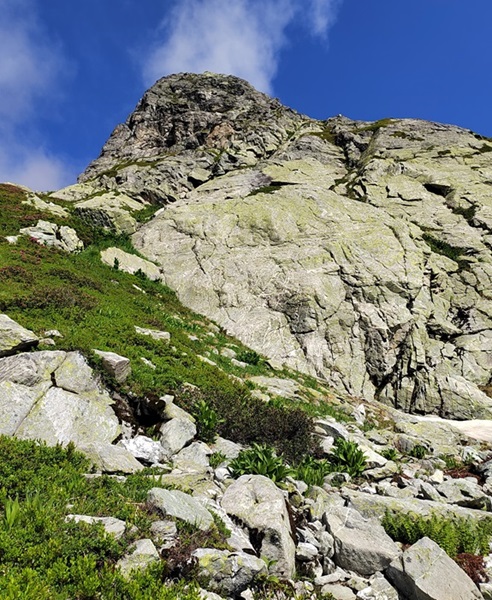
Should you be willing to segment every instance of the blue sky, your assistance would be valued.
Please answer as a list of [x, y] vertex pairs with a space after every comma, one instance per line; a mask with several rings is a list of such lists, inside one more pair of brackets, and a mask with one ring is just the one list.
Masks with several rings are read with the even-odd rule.
[[146, 89], [158, 78], [174, 72], [207, 70], [239, 75], [302, 113], [321, 119], [340, 113], [355, 119], [374, 120], [387, 117], [412, 117], [456, 124], [492, 137], [492, 0], [313, 0], [0, 0], [0, 181], [14, 181], [39, 189], [54, 189], [72, 183], [89, 162], [96, 157], [113, 128], [128, 116]]

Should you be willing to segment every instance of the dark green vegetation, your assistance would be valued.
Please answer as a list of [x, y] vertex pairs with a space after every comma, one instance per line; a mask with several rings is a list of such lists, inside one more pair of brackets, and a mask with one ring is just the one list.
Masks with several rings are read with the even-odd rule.
[[453, 246], [443, 240], [439, 239], [428, 233], [424, 233], [423, 238], [433, 252], [440, 254], [456, 262], [458, 262], [465, 252], [467, 248]]
[[[193, 584], [186, 589], [184, 583], [164, 585], [163, 580], [168, 566], [165, 560], [127, 580], [115, 568], [116, 561], [124, 555], [134, 540], [134, 534], [128, 532], [133, 524], [142, 535], [146, 533], [152, 521], [159, 518], [146, 509], [145, 501], [148, 490], [156, 485], [155, 479], [146, 472], [129, 476], [124, 483], [106, 476], [90, 479], [83, 477], [89, 466], [85, 458], [71, 447], [49, 447], [30, 441], [23, 441], [0, 436], [0, 597], [4, 600], [65, 600], [69, 598], [88, 600], [103, 598], [107, 600], [169, 600], [177, 598], [181, 600], [194, 600], [200, 598]], [[92, 525], [66, 520], [67, 514], [89, 514], [95, 516], [113, 516], [127, 521], [127, 532], [119, 541], [105, 533], [102, 525]], [[223, 540], [215, 528], [210, 537]]]

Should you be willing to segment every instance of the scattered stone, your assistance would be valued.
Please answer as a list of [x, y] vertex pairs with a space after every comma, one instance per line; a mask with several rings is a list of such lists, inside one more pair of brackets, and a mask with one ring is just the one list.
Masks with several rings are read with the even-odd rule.
[[197, 432], [195, 424], [187, 418], [174, 418], [162, 425], [160, 431], [161, 435], [160, 442], [164, 450], [169, 457], [178, 452], [193, 440]]
[[480, 487], [475, 480], [471, 481], [463, 478], [464, 479], [449, 479], [437, 486], [437, 491], [445, 498], [448, 503], [470, 508], [490, 511], [492, 506], [491, 499]]
[[125, 448], [118, 445], [95, 443], [89, 444], [79, 444], [78, 449], [84, 453], [91, 461], [96, 468], [102, 472], [107, 473], [133, 473], [143, 470], [143, 465]]
[[321, 589], [321, 594], [328, 597], [332, 597], [337, 600], [355, 600], [356, 597], [353, 591], [349, 588], [345, 586], [338, 584], [324, 584]]
[[142, 435], [138, 435], [130, 439], [123, 439], [118, 443], [122, 446], [135, 457], [135, 458], [150, 464], [159, 464], [165, 461], [167, 457], [167, 455], [160, 442], [153, 440], [152, 439]]
[[0, 314], [0, 357], [8, 356], [17, 352], [29, 350], [37, 345], [40, 339], [31, 331], [23, 327], [6, 315], [4, 314]]
[[118, 561], [116, 565], [125, 577], [129, 577], [132, 571], [140, 571], [146, 569], [151, 564], [160, 560], [159, 554], [153, 543], [150, 539], [139, 539], [131, 548], [131, 552]]
[[357, 600], [399, 600], [399, 596], [397, 591], [387, 580], [381, 573], [376, 573], [370, 580], [370, 585], [359, 591], [356, 596]]
[[209, 457], [212, 453], [212, 452], [208, 445], [202, 442], [193, 442], [173, 456], [173, 464], [175, 467], [188, 472], [192, 471], [205, 472], [209, 467]]
[[170, 516], [184, 521], [205, 531], [209, 529], [213, 523], [213, 519], [209, 511], [197, 500], [188, 494], [177, 490], [168, 490], [160, 488], [153, 488], [148, 492], [147, 501], [150, 507], [157, 510], [164, 516]]
[[169, 342], [171, 338], [170, 333], [152, 329], [142, 328], [134, 325], [136, 333], [148, 336], [157, 341]]
[[140, 357], [140, 360], [147, 366], [153, 370], [157, 369], [156, 368], [156, 365], [155, 365], [149, 360], [143, 357]]
[[83, 250], [83, 243], [78, 237], [76, 232], [73, 228], [66, 226], [59, 226], [53, 223], [47, 221], [39, 220], [36, 226], [23, 228], [20, 231], [20, 233], [28, 236], [40, 244], [54, 247], [61, 250], [71, 253]]
[[119, 519], [112, 517], [97, 517], [93, 516], [69, 514], [65, 519], [66, 522], [70, 521], [83, 522], [91, 524], [97, 523], [101, 523], [107, 533], [113, 535], [116, 539], [120, 539], [124, 534], [126, 530], [126, 523]]
[[198, 560], [199, 575], [198, 580], [207, 582], [207, 588], [222, 595], [235, 597], [249, 586], [259, 574], [267, 574], [266, 563], [261, 559], [243, 552], [231, 552], [214, 549], [199, 549], [193, 552], [192, 556]]
[[295, 571], [295, 545], [293, 541], [289, 516], [283, 494], [270, 479], [260, 475], [243, 475], [228, 487], [223, 496], [221, 502], [222, 508], [232, 517], [240, 520], [248, 529], [257, 531], [261, 540], [260, 555], [265, 557], [272, 561], [276, 561], [269, 571], [273, 574], [288, 578], [292, 577]]
[[115, 379], [118, 383], [122, 383], [127, 379], [131, 372], [131, 365], [129, 359], [112, 352], [107, 352], [94, 349], [94, 353], [102, 358], [102, 365], [105, 371]]

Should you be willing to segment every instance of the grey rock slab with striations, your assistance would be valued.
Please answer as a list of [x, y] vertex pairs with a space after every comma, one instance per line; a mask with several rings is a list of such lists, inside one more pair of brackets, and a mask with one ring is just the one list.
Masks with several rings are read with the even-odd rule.
[[100, 255], [102, 262], [109, 266], [114, 267], [116, 266], [118, 269], [131, 274], [135, 274], [138, 270], [143, 273], [150, 279], [156, 281], [161, 280], [161, 273], [158, 266], [151, 262], [135, 255], [126, 252], [118, 248], [111, 247], [101, 251]]
[[382, 571], [402, 552], [391, 539], [376, 519], [364, 519], [356, 510], [349, 508], [339, 508], [325, 515], [325, 521], [328, 531], [334, 538], [334, 546], [335, 550], [334, 559], [337, 565], [345, 569], [364, 575], [372, 575], [377, 572]]
[[197, 432], [196, 426], [193, 422], [186, 418], [173, 418], [162, 425], [160, 429], [160, 442], [167, 456], [170, 456], [177, 453], [193, 440]]
[[261, 543], [260, 554], [275, 562], [271, 569], [271, 573], [288, 578], [292, 577], [295, 571], [295, 549], [285, 497], [280, 489], [269, 479], [260, 475], [243, 475], [228, 487], [221, 500], [221, 506], [231, 518], [240, 520], [249, 530], [255, 530], [261, 534]]
[[84, 453], [89, 459], [97, 470], [106, 473], [123, 473], [128, 474], [135, 473], [143, 469], [143, 465], [124, 447], [107, 443], [100, 443], [94, 442], [87, 444], [79, 444], [78, 449]]
[[131, 372], [131, 364], [129, 359], [112, 352], [94, 350], [94, 353], [102, 359], [102, 366], [118, 383], [122, 383], [127, 379]]
[[175, 517], [199, 528], [204, 531], [209, 530], [214, 521], [209, 511], [205, 508], [201, 502], [188, 494], [177, 490], [168, 490], [156, 487], [151, 489], [148, 493], [147, 499], [148, 505], [161, 512], [165, 516]]
[[403, 596], [418, 600], [478, 600], [484, 598], [474, 583], [458, 565], [434, 542], [428, 538], [424, 537], [405, 551], [402, 556], [394, 560], [386, 571], [386, 576]]
[[30, 349], [38, 344], [39, 338], [31, 331], [23, 327], [5, 314], [0, 314], [0, 358], [17, 352]]

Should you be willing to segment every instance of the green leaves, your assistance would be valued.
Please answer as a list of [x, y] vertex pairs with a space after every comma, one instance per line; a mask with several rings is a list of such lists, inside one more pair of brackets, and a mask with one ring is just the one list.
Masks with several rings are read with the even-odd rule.
[[238, 477], [245, 474], [258, 474], [268, 477], [277, 483], [283, 481], [286, 477], [292, 473], [292, 469], [284, 464], [282, 457], [276, 455], [274, 450], [270, 447], [254, 443], [251, 448], [241, 451], [237, 458], [232, 460], [229, 465], [233, 477]]
[[365, 468], [367, 462], [364, 454], [355, 442], [338, 438], [335, 442], [334, 446], [331, 452], [332, 456], [330, 459], [337, 471], [346, 472], [352, 477], [357, 477], [361, 475]]

